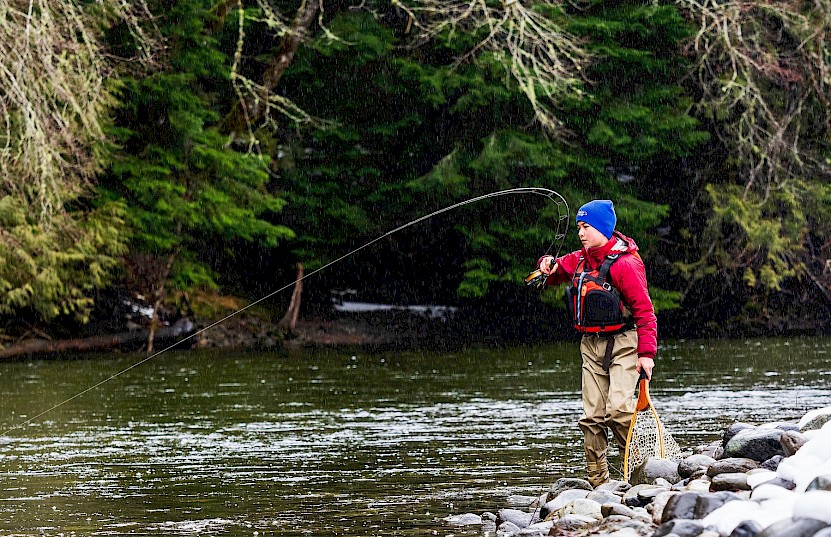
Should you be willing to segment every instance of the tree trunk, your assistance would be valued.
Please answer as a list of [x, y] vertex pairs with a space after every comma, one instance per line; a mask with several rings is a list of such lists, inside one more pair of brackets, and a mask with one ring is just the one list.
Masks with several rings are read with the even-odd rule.
[[300, 44], [306, 36], [317, 12], [320, 0], [303, 0], [294, 18], [290, 32], [284, 36], [276, 55], [269, 64], [262, 77], [261, 93], [241, 101], [237, 101], [230, 113], [226, 116], [223, 126], [223, 132], [230, 134], [234, 138], [262, 119], [267, 109], [267, 103], [269, 96], [278, 85], [283, 75], [293, 59]]
[[[109, 349], [132, 343], [137, 343], [147, 339], [149, 330], [77, 339], [52, 341], [37, 340], [25, 342], [0, 349], [0, 359], [5, 359], [27, 355], [48, 354], [77, 351], [89, 351]], [[155, 333], [155, 337], [164, 339], [184, 336], [194, 331], [194, 325], [189, 321], [180, 321], [172, 326], [159, 328]]]
[[300, 307], [302, 289], [303, 267], [301, 263], [297, 263], [297, 267], [298, 271], [294, 289], [291, 298], [289, 306], [283, 317], [278, 323], [277, 327], [283, 335], [287, 336], [294, 335]]
[[153, 352], [154, 340], [157, 324], [158, 326], [158, 310], [164, 297], [166, 281], [171, 269], [177, 255], [177, 251], [174, 251], [169, 257], [164, 270], [158, 282], [156, 290], [154, 293], [155, 298], [148, 336], [147, 349], [148, 354]]

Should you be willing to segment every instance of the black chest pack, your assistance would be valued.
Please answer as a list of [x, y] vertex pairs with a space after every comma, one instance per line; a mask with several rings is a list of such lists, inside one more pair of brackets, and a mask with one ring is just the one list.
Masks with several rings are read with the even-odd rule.
[[586, 270], [586, 258], [581, 257], [576, 268], [571, 284], [566, 287], [566, 300], [570, 318], [575, 329], [582, 333], [605, 334], [612, 335], [635, 327], [633, 320], [625, 315], [625, 307], [617, 290], [612, 287], [607, 280], [611, 266], [620, 258], [620, 254], [613, 254], [606, 257], [599, 268]]

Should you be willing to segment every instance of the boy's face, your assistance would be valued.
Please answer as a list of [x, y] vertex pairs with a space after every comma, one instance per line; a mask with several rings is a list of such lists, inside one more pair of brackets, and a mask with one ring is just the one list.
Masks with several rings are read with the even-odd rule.
[[583, 221], [579, 221], [577, 224], [578, 231], [578, 236], [584, 248], [599, 247], [605, 245], [609, 239], [603, 235], [600, 231]]

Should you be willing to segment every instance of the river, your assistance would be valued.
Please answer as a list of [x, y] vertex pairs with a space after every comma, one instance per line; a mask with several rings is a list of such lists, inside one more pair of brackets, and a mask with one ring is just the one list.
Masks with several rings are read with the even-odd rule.
[[[82, 394], [86, 390], [142, 359], [136, 355], [101, 355], [72, 360], [0, 363], [0, 387], [3, 411], [0, 420], [0, 533], [11, 535], [478, 535], [476, 528], [450, 528], [440, 520], [448, 515], [505, 508], [510, 494], [537, 494], [557, 477], [582, 475], [582, 445], [576, 421], [579, 416], [579, 366], [574, 342], [541, 347], [437, 353], [421, 352], [375, 353], [326, 350], [273, 353], [196, 352], [166, 353]], [[796, 420], [810, 409], [831, 405], [831, 339], [808, 338], [663, 342], [650, 394], [664, 423], [685, 450], [718, 439], [721, 429], [735, 421], [759, 422]]]

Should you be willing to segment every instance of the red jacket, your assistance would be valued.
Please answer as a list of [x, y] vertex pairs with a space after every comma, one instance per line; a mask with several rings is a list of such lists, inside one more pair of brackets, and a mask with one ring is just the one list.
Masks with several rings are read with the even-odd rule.
[[553, 285], [571, 281], [581, 256], [585, 256], [588, 267], [599, 267], [605, 258], [620, 241], [625, 247], [624, 251], [634, 255], [623, 255], [610, 267], [609, 282], [620, 294], [625, 306], [632, 312], [638, 333], [638, 356], [654, 358], [657, 351], [657, 321], [648, 291], [644, 264], [638, 255], [633, 254], [639, 250], [634, 240], [615, 230], [612, 238], [602, 247], [585, 248], [565, 255], [557, 259], [557, 270], [547, 278], [546, 285]]

